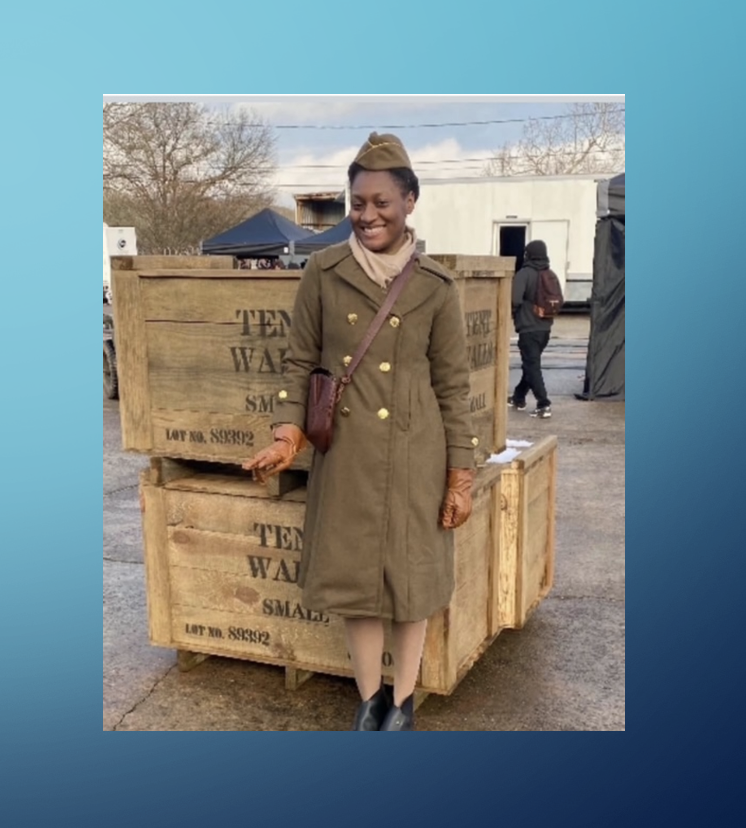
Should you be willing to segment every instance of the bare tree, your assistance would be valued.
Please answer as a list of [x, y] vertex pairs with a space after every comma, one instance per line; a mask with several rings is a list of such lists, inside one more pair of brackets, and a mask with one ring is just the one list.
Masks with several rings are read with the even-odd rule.
[[497, 150], [494, 157], [487, 162], [484, 171], [486, 175], [506, 176], [517, 175], [550, 175], [592, 173], [606, 174], [624, 171], [625, 161], [625, 117], [623, 104], [613, 102], [575, 103], [565, 117], [551, 120], [530, 119], [525, 125], [521, 139], [516, 144], [508, 144]]
[[138, 233], [138, 246], [144, 253], [194, 251], [201, 241], [234, 225], [272, 203], [271, 177], [274, 171], [275, 140], [269, 127], [248, 110], [217, 112], [195, 103], [106, 103], [103, 112], [103, 149], [104, 220], [113, 225], [135, 225]]

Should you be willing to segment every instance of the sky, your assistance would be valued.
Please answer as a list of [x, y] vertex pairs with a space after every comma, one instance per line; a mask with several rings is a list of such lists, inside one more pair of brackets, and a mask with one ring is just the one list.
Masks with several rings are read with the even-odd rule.
[[396, 133], [406, 146], [418, 178], [461, 178], [481, 175], [485, 161], [500, 147], [519, 140], [526, 120], [530, 118], [550, 118], [567, 113], [574, 101], [614, 100], [624, 107], [623, 96], [293, 96], [105, 96], [105, 100], [191, 100], [201, 102], [212, 108], [248, 108], [274, 129], [277, 169], [273, 183], [277, 193], [276, 203], [286, 207], [294, 207], [293, 193], [344, 190], [346, 170], [371, 131]]
[[[487, 158], [498, 148], [521, 137], [525, 119], [566, 114], [574, 101], [602, 100], [602, 96], [544, 96], [512, 98], [508, 96], [464, 96], [448, 98], [439, 96], [368, 97], [324, 96], [281, 97], [271, 96], [237, 96], [233, 98], [197, 99], [212, 107], [248, 107], [273, 127], [277, 142], [277, 171], [274, 183], [278, 192], [278, 204], [293, 207], [292, 193], [344, 189], [346, 170], [371, 131], [396, 133], [402, 140], [420, 179], [469, 177], [479, 175]], [[607, 96], [622, 105], [624, 98]]]

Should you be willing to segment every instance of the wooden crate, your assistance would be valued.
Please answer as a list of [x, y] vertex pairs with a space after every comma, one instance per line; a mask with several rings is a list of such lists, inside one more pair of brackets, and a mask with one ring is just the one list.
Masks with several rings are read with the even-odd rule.
[[557, 437], [548, 435], [523, 451], [511, 462], [503, 466], [501, 484], [501, 526], [498, 613], [499, 627], [520, 629], [534, 610], [550, 591], [554, 581], [556, 475], [557, 471]]
[[[282, 365], [301, 270], [257, 271], [182, 266], [165, 269], [160, 259], [152, 266], [135, 258], [113, 272], [115, 334], [120, 387], [123, 448], [156, 456], [238, 464], [270, 442], [276, 395], [282, 387]], [[504, 447], [509, 356], [511, 259], [493, 257], [435, 256], [454, 271], [458, 279], [466, 326], [472, 381], [471, 404], [482, 460]], [[310, 450], [299, 456], [296, 468], [310, 468]], [[192, 266], [211, 257], [192, 259]]]
[[515, 261], [513, 257], [457, 255], [431, 255], [435, 259], [456, 275], [463, 309], [471, 380], [471, 410], [476, 432], [484, 451], [480, 452], [479, 461], [483, 463], [491, 454], [502, 452], [506, 444], [507, 404], [509, 380], [509, 357], [510, 337], [513, 330], [511, 293]]
[[[343, 623], [338, 617], [303, 609], [297, 579], [302, 543], [305, 489], [297, 489], [281, 499], [268, 498], [266, 490], [243, 475], [201, 474], [184, 463], [154, 460], [141, 477], [147, 594], [150, 638], [152, 644], [180, 650], [182, 667], [195, 664], [195, 654], [220, 655], [286, 667], [289, 686], [316, 672], [344, 676], [353, 675], [344, 640]], [[477, 476], [473, 515], [464, 527], [456, 530], [456, 588], [450, 606], [433, 619], [429, 627], [417, 690], [449, 695], [498, 633], [498, 563], [500, 524], [500, 468], [489, 464]], [[393, 676], [392, 658], [387, 634], [384, 675]]]

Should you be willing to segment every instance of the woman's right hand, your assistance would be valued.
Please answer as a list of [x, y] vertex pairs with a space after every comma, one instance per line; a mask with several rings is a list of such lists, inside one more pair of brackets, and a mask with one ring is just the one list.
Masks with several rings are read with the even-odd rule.
[[301, 429], [296, 426], [290, 424], [278, 426], [274, 432], [274, 443], [268, 447], [260, 451], [253, 457], [242, 464], [242, 469], [252, 471], [254, 479], [264, 484], [267, 478], [289, 468], [297, 455], [307, 444], [307, 440]]

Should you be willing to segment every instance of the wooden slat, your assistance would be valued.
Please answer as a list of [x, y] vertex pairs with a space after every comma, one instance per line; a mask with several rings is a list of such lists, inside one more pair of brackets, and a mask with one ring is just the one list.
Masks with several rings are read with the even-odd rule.
[[545, 456], [534, 462], [529, 468], [523, 471], [530, 483], [527, 490], [527, 500], [530, 507], [535, 500], [545, 495], [550, 485], [552, 454], [545, 455]]
[[267, 493], [270, 497], [277, 498], [284, 498], [293, 492], [304, 488], [308, 481], [308, 471], [297, 469], [288, 469], [272, 476], [268, 478], [265, 484]]
[[140, 477], [140, 486], [141, 502], [144, 508], [143, 515], [144, 554], [149, 631], [151, 644], [168, 647], [172, 645], [170, 615], [171, 596], [170, 591], [170, 575], [168, 561], [168, 543], [164, 501], [165, 489], [149, 484], [149, 470], [144, 470]]
[[300, 688], [300, 687], [314, 676], [314, 672], [305, 670], [300, 670], [289, 666], [285, 668], [285, 687], [287, 690], [294, 691]]
[[498, 282], [492, 273], [493, 278], [480, 280], [469, 278], [459, 284], [459, 293], [464, 321], [468, 361], [470, 369], [470, 395], [469, 400], [474, 432], [479, 441], [476, 454], [478, 462], [484, 462], [493, 452], [495, 411], [496, 349], [498, 319], [496, 309]]
[[449, 635], [450, 618], [449, 610], [445, 609], [429, 620], [420, 673], [419, 688], [434, 692], [443, 692], [454, 685], [457, 673], [456, 669], [455, 644], [453, 636]]
[[[237, 326], [240, 336], [247, 334], [264, 335], [266, 339], [287, 338], [288, 317], [292, 310], [298, 287], [298, 277], [293, 275], [273, 279], [271, 284], [264, 279], [247, 278], [246, 271], [238, 271], [234, 274], [213, 273], [209, 279], [203, 273], [186, 276], [180, 282], [178, 277], [162, 278], [157, 274], [144, 280], [142, 285], [143, 317], [148, 321], [160, 321], [227, 324]], [[240, 286], [236, 285], [236, 273], [243, 280]], [[299, 271], [287, 271], [291, 274]]]
[[497, 298], [497, 317], [496, 366], [494, 415], [494, 453], [499, 454], [505, 449], [507, 438], [507, 399], [509, 392], [509, 365], [510, 337], [513, 329], [512, 310], [512, 274], [509, 278], [501, 279], [498, 285]]
[[[221, 414], [183, 410], [172, 412], [154, 408], [152, 415], [153, 445], [150, 453], [159, 456], [199, 460], [237, 465], [252, 456], [260, 449], [271, 444], [273, 437], [269, 427], [270, 417], [261, 415]], [[293, 467], [299, 469], [310, 469], [313, 451], [309, 448], [300, 453], [294, 460]]]
[[512, 275], [515, 268], [515, 257], [483, 256], [459, 254], [433, 254], [429, 256], [454, 273], [489, 273], [492, 279], [496, 273]]
[[209, 658], [210, 655], [201, 653], [197, 653], [181, 649], [177, 650], [177, 665], [180, 672], [189, 672]]
[[558, 452], [556, 448], [551, 453], [551, 458], [549, 471], [548, 506], [548, 519], [545, 580], [541, 593], [541, 598], [545, 597], [550, 591], [554, 584], [556, 545], [556, 495]]
[[147, 451], [152, 448], [152, 436], [150, 416], [150, 398], [148, 378], [148, 361], [147, 340], [144, 321], [141, 314], [142, 306], [140, 294], [140, 284], [136, 274], [123, 272], [112, 272], [112, 289], [117, 298], [113, 308], [115, 344], [118, 380], [120, 392], [120, 411], [122, 434], [122, 442], [124, 450]]
[[223, 269], [234, 269], [236, 260], [231, 256], [216, 256], [143, 255], [139, 256], [111, 256], [111, 270], [128, 271], [168, 269], [198, 269], [202, 270]]
[[491, 504], [490, 509], [490, 539], [488, 573], [489, 590], [488, 595], [488, 632], [489, 636], [495, 636], [501, 628], [499, 598], [500, 594], [499, 585], [502, 543], [501, 534], [501, 481], [497, 480], [490, 491]]
[[[268, 548], [257, 542], [256, 538], [240, 534], [208, 531], [180, 526], [169, 526], [168, 530], [169, 562], [172, 566], [238, 574], [242, 576], [257, 572], [254, 578], [260, 582], [275, 578], [284, 583], [296, 576], [299, 554]], [[250, 558], [262, 559], [262, 563], [271, 574], [263, 578], [264, 569], [256, 563], [252, 568]]]
[[532, 446], [521, 451], [520, 455], [511, 462], [511, 468], [518, 470], [527, 471], [536, 463], [541, 461], [557, 448], [557, 436], [549, 435], [533, 444]]
[[519, 553], [524, 537], [523, 502], [524, 480], [523, 475], [511, 473], [507, 469], [502, 478], [501, 487], [502, 498], [501, 533], [499, 579], [499, 627], [513, 627], [517, 615], [518, 597], [520, 591], [520, 576]]
[[[524, 624], [528, 616], [528, 610], [538, 599], [544, 586], [545, 580], [548, 539], [549, 509], [548, 491], [545, 486], [543, 494], [533, 498], [527, 496], [527, 524], [529, 529], [522, 552], [521, 568], [523, 589], [520, 598], [520, 627]], [[532, 480], [527, 488], [531, 489]]]
[[[218, 494], [206, 496], [198, 492], [171, 490], [166, 503], [166, 518], [168, 525], [245, 536], [255, 543], [269, 549], [277, 548], [278, 543], [283, 545], [284, 551], [299, 551], [302, 545], [305, 505], [284, 500], [278, 501], [267, 498], [259, 499]], [[278, 538], [269, 527], [282, 527], [282, 536]]]
[[[169, 481], [166, 485], [172, 490], [232, 495], [237, 496], [264, 499], [269, 498], [276, 499], [268, 490], [267, 486], [252, 481], [249, 473], [244, 472], [240, 474], [198, 474]], [[305, 487], [300, 487], [283, 494], [281, 500], [288, 502], [305, 503], [307, 495]]]
[[[245, 572], [224, 572], [215, 567], [201, 568], [194, 566], [172, 566], [170, 570], [171, 598], [174, 604], [198, 610], [233, 613], [256, 624], [273, 617], [287, 606], [291, 608], [292, 621], [296, 620], [324, 626], [332, 622], [328, 613], [311, 612], [302, 608], [302, 594], [297, 584], [281, 579], [297, 573], [297, 563], [288, 556], [279, 564], [285, 568], [286, 575], [277, 580], [277, 555], [268, 563], [269, 555], [252, 555], [253, 560], [267, 566], [272, 575], [265, 578], [251, 574], [244, 559]], [[225, 552], [218, 552], [225, 558]]]
[[[208, 650], [214, 654], [248, 659], [344, 675], [352, 675], [351, 664], [348, 658], [341, 619], [333, 618], [328, 625], [310, 622], [299, 619], [274, 616], [259, 617], [246, 614], [173, 604], [172, 609], [172, 639], [179, 647], [196, 651]], [[295, 608], [292, 604], [288, 609], [292, 613]]]
[[150, 464], [150, 473], [149, 480], [153, 485], [162, 486], [174, 480], [181, 480], [195, 475], [197, 472], [186, 463], [167, 458], [151, 457]]
[[472, 491], [474, 495], [484, 489], [492, 489], [494, 485], [498, 485], [501, 479], [503, 467], [499, 464], [495, 463], [487, 463], [477, 469], [474, 483]]
[[281, 280], [293, 279], [300, 280], [303, 271], [269, 270], [264, 271], [239, 269], [231, 270], [220, 269], [202, 270], [187, 270], [178, 268], [176, 269], [148, 269], [136, 271], [139, 277], [146, 279], [203, 279], [208, 280], [221, 279], [263, 281], [267, 282]]

